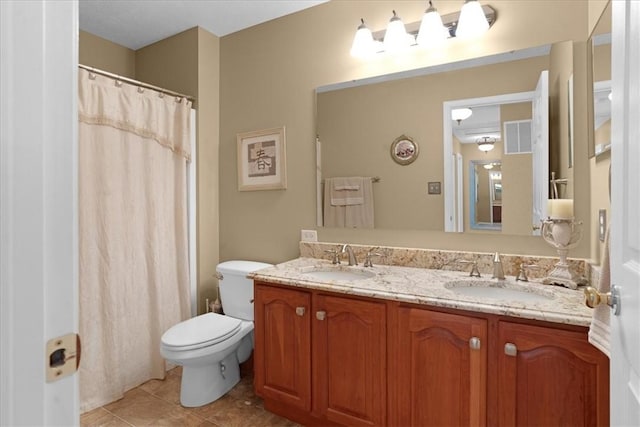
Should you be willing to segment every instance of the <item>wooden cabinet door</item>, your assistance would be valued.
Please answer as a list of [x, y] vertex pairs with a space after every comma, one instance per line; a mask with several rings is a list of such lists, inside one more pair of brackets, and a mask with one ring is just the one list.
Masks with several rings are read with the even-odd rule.
[[497, 399], [499, 426], [607, 426], [609, 422], [609, 362], [607, 357], [588, 343], [586, 333], [505, 322], [500, 322], [498, 328], [498, 395]]
[[395, 366], [388, 377], [395, 396], [389, 404], [394, 407], [392, 425], [413, 426], [486, 426], [487, 364], [487, 321], [484, 319], [407, 307], [399, 307], [394, 351]]
[[336, 423], [352, 426], [386, 425], [386, 304], [341, 297], [318, 294], [314, 296], [313, 325], [314, 413]]
[[310, 293], [302, 291], [285, 289], [257, 284], [254, 291], [255, 329], [255, 338], [254, 377], [256, 393], [264, 398], [270, 398], [306, 411], [311, 411], [311, 330], [310, 326], [311, 300]]

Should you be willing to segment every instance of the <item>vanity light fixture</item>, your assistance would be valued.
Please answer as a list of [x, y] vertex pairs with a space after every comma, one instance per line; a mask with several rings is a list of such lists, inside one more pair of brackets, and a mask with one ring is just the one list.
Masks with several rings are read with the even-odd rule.
[[[372, 32], [365, 26], [363, 18], [357, 29], [351, 49], [351, 56], [362, 58], [369, 58], [377, 53], [396, 53], [408, 51], [410, 47], [432, 48], [442, 44], [445, 39], [455, 37], [471, 38], [481, 34], [493, 25], [496, 19], [496, 13], [494, 9], [487, 5], [482, 6], [477, 0], [466, 0], [461, 11], [451, 13], [441, 16], [430, 0], [421, 21], [408, 23], [406, 26], [394, 10], [386, 30]], [[482, 21], [478, 19], [478, 9], [482, 17]]]
[[476, 141], [479, 150], [485, 152], [485, 153], [492, 150], [496, 141], [496, 139], [492, 137], [488, 137], [486, 136], [484, 137], [478, 138]]
[[478, 0], [466, 0], [460, 13], [460, 17], [458, 23], [455, 33], [456, 37], [468, 39], [476, 37], [484, 33], [489, 29], [490, 25]]
[[462, 120], [464, 120], [472, 116], [473, 111], [469, 108], [459, 108], [457, 109], [453, 109], [451, 110], [452, 120], [453, 120], [457, 121], [458, 125], [460, 125]]
[[492, 168], [494, 167], [493, 163], [487, 163], [489, 164], [484, 164], [483, 167], [488, 170], [494, 169]]

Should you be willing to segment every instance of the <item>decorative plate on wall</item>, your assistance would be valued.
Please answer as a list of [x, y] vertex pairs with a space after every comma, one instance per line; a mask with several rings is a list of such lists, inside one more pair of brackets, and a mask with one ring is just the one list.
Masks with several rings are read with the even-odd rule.
[[418, 144], [414, 142], [412, 138], [407, 136], [404, 134], [394, 140], [391, 146], [391, 156], [394, 161], [401, 165], [407, 165], [413, 162], [417, 157], [419, 153], [419, 149]]

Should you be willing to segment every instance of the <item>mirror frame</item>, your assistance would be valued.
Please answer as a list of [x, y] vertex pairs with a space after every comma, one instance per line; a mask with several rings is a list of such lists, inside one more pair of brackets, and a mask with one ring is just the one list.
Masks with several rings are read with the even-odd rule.
[[[603, 23], [606, 16], [611, 16], [611, 11], [606, 10], [612, 8], [611, 0], [609, 0], [607, 3], [588, 37], [587, 46], [587, 65], [586, 69], [587, 75], [587, 103], [588, 125], [587, 134], [588, 158], [592, 158], [600, 153], [596, 152], [595, 139], [595, 131], [594, 127], [595, 119], [595, 112], [594, 99], [595, 91], [594, 84], [596, 83], [594, 80], [594, 48], [595, 50], [594, 38], [599, 36], [596, 32], [599, 26]], [[611, 34], [609, 34], [609, 38], [611, 38]]]

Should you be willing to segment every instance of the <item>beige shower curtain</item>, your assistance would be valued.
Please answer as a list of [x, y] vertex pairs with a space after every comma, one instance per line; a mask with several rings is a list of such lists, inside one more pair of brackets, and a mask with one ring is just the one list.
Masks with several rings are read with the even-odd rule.
[[79, 159], [80, 333], [82, 340], [82, 359], [80, 367], [80, 396], [82, 413], [122, 397], [125, 391], [153, 378], [164, 378], [165, 364], [159, 352], [160, 338], [164, 330], [190, 316], [189, 287], [187, 213], [187, 163], [190, 158], [189, 124], [190, 102], [150, 90], [145, 90], [79, 69]]

